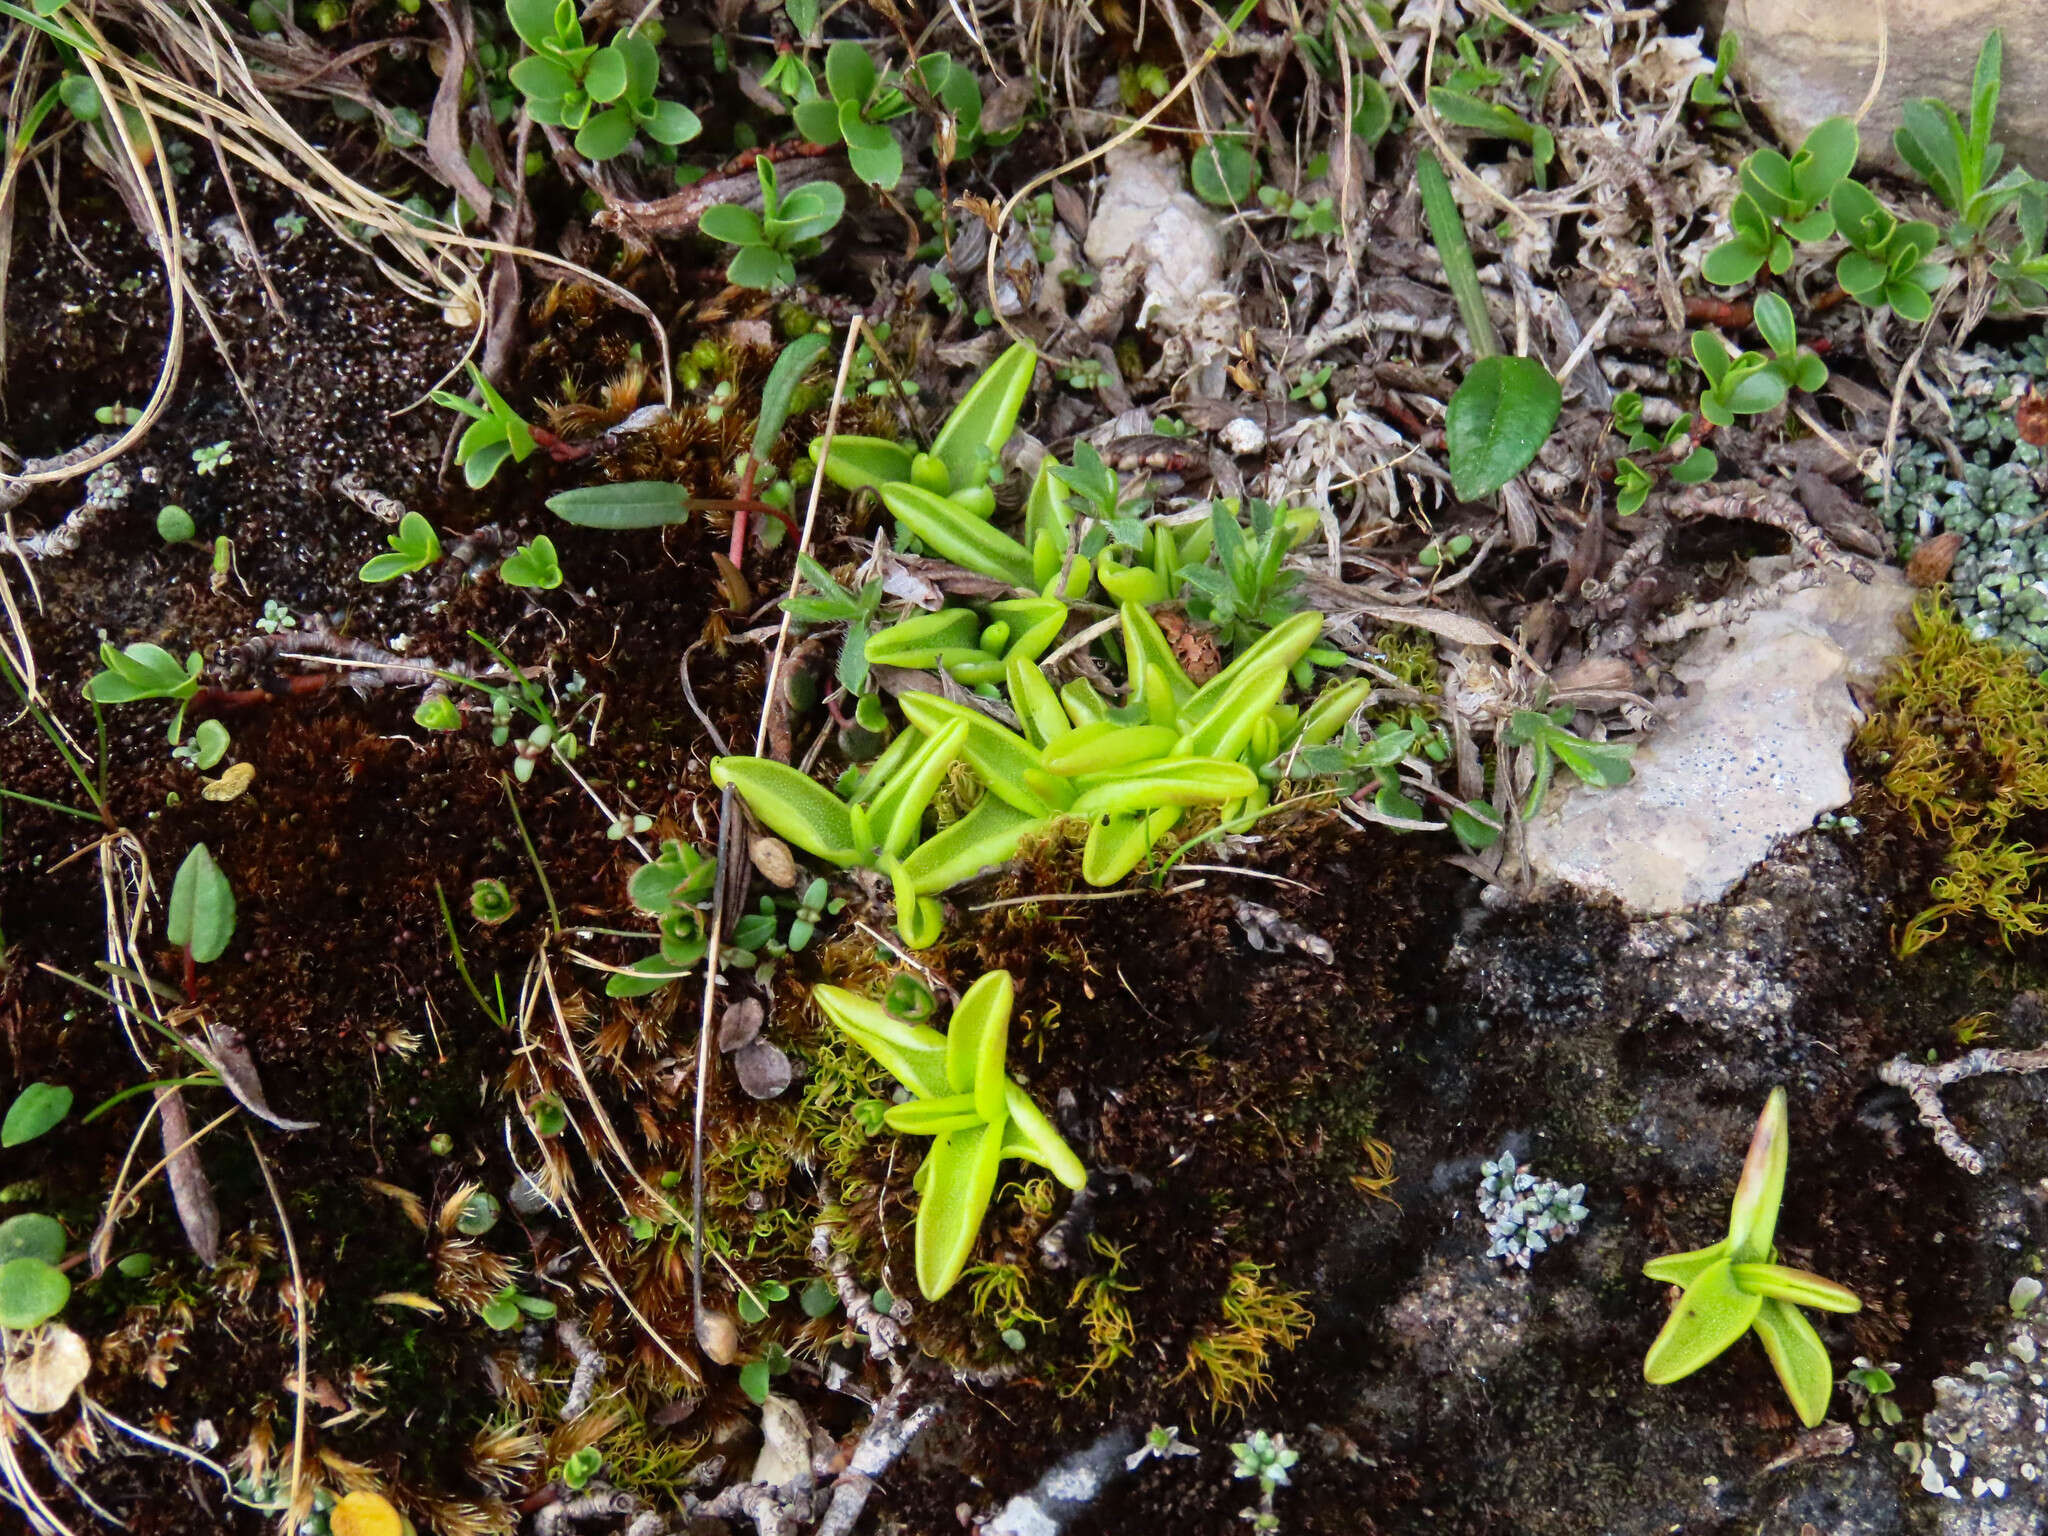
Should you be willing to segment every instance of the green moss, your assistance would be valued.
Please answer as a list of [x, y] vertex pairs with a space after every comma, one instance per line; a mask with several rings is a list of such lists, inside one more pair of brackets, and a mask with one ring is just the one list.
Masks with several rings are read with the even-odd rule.
[[1266, 1283], [1267, 1267], [1246, 1259], [1235, 1264], [1220, 1303], [1221, 1321], [1201, 1331], [1188, 1345], [1184, 1377], [1192, 1377], [1217, 1415], [1244, 1409], [1270, 1389], [1269, 1363], [1275, 1350], [1292, 1351], [1306, 1336], [1314, 1320], [1304, 1303], [1307, 1293], [1286, 1290]]
[[1862, 754], [1882, 767], [1884, 790], [1904, 807], [1920, 830], [1946, 834], [1951, 841], [1945, 871], [1931, 884], [1932, 903], [1909, 920], [1897, 941], [1901, 954], [1912, 953], [1943, 934], [1952, 918], [1985, 919], [1995, 924], [2002, 940], [2048, 932], [2048, 893], [2039, 876], [2048, 858], [2034, 843], [2048, 826], [2048, 692], [2022, 653], [1979, 637], [1947, 604], [1931, 599], [1917, 607], [1912, 648], [1880, 691], [1879, 708], [1858, 739]]

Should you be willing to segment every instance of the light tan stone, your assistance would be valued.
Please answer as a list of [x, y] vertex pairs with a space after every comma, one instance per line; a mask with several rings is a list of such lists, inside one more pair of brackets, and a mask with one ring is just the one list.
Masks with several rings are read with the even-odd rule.
[[1904, 101], [1929, 96], [1946, 101], [1967, 120], [1970, 84], [1979, 48], [1994, 26], [2004, 30], [2004, 84], [1994, 136], [2007, 146], [2006, 165], [2025, 164], [2038, 173], [2048, 172], [2048, 2], [2030, 0], [1727, 0], [1721, 23], [1741, 39], [1737, 73], [1789, 151], [1824, 117], [1857, 112], [1877, 71], [1880, 30], [1889, 26], [1888, 54], [1880, 96], [1861, 125], [1864, 164], [1903, 169], [1891, 144]]

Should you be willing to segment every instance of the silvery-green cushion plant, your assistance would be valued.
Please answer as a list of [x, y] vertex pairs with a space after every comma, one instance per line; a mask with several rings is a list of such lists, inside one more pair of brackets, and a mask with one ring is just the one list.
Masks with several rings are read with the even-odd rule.
[[1833, 1387], [1833, 1372], [1825, 1346], [1800, 1307], [1847, 1313], [1860, 1311], [1861, 1301], [1845, 1287], [1811, 1273], [1779, 1265], [1773, 1239], [1788, 1167], [1789, 1123], [1786, 1092], [1775, 1088], [1760, 1116], [1734, 1198], [1726, 1236], [1704, 1249], [1657, 1258], [1644, 1266], [1645, 1276], [1681, 1287], [1682, 1295], [1650, 1348], [1644, 1364], [1645, 1378], [1652, 1384], [1670, 1384], [1703, 1367], [1752, 1330], [1756, 1332], [1800, 1420], [1809, 1427], [1817, 1426], [1825, 1415]]
[[1029, 1095], [1006, 1075], [1005, 1062], [1015, 987], [1007, 970], [983, 974], [960, 999], [946, 1034], [893, 1017], [882, 1005], [841, 988], [819, 985], [812, 997], [831, 1022], [878, 1061], [913, 1097], [886, 1110], [884, 1124], [901, 1134], [935, 1138], [916, 1176], [915, 1269], [924, 1297], [935, 1301], [956, 1283], [972, 1253], [1003, 1161], [1016, 1158], [1044, 1167], [1070, 1189], [1081, 1191], [1088, 1178], [1083, 1164]]

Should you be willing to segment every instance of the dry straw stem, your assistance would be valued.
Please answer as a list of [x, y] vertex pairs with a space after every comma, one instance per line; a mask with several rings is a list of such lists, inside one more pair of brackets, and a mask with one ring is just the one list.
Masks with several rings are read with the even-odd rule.
[[286, 1509], [279, 1519], [280, 1536], [290, 1536], [312, 1512], [312, 1490], [302, 1484], [309, 1385], [308, 1381], [309, 1323], [305, 1283], [298, 1256], [293, 1229], [268, 1162], [251, 1129], [243, 1127], [280, 1223], [292, 1279], [296, 1343], [296, 1371], [293, 1386], [295, 1401], [291, 1470]]

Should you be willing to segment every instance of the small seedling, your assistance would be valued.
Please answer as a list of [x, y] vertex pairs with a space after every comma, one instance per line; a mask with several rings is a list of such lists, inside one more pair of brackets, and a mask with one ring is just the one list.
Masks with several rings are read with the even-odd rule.
[[1233, 208], [1241, 206], [1251, 195], [1258, 173], [1257, 158], [1248, 138], [1239, 132], [1216, 136], [1197, 149], [1190, 165], [1190, 181], [1196, 195], [1211, 206]]
[[896, 1020], [877, 1003], [836, 987], [814, 987], [812, 997], [831, 1022], [878, 1061], [913, 1095], [913, 1101], [886, 1109], [883, 1122], [901, 1134], [936, 1138], [917, 1176], [915, 1264], [920, 1290], [927, 1299], [938, 1299], [959, 1279], [978, 1237], [1003, 1160], [1016, 1157], [1043, 1166], [1073, 1191], [1086, 1187], [1086, 1169], [1037, 1105], [1005, 1072], [1014, 990], [1007, 971], [992, 971], [975, 981], [954, 1010], [947, 1035]]
[[574, 130], [576, 151], [592, 160], [605, 161], [626, 151], [640, 128], [658, 143], [672, 147], [696, 138], [702, 123], [686, 106], [654, 98], [660, 66], [652, 42], [632, 31], [601, 47], [586, 43], [574, 0], [507, 0], [507, 17], [532, 53], [511, 66], [509, 79], [525, 99], [529, 116], [537, 123]]
[[[1614, 429], [1624, 437], [1631, 452], [1656, 455], [1667, 461], [1684, 445], [1690, 443], [1692, 415], [1682, 414], [1661, 434], [1646, 428], [1643, 421], [1643, 398], [1633, 390], [1616, 396], [1613, 407]], [[1655, 460], [1647, 467], [1623, 456], [1616, 463], [1617, 511], [1625, 517], [1640, 509], [1655, 485]], [[1708, 481], [1718, 470], [1718, 458], [1711, 449], [1694, 446], [1669, 468], [1673, 482], [1690, 485]]]
[[606, 992], [611, 997], [638, 997], [657, 991], [684, 975], [701, 960], [709, 945], [704, 923], [716, 870], [716, 861], [692, 845], [673, 839], [665, 840], [657, 857], [634, 872], [628, 884], [628, 897], [637, 910], [656, 919], [660, 949], [607, 978]]
[[[1333, 200], [1326, 196], [1311, 203], [1271, 184], [1259, 189], [1258, 199], [1269, 211], [1290, 220], [1290, 237], [1297, 240], [1332, 236], [1338, 232], [1338, 219]], [[1289, 398], [1302, 398], [1299, 394]]]
[[1558, 419], [1562, 403], [1561, 388], [1546, 366], [1533, 358], [1498, 356], [1483, 357], [1471, 367], [1448, 403], [1445, 419], [1446, 452], [1455, 494], [1467, 503], [1494, 494], [1532, 463]]
[[234, 459], [230, 441], [223, 440], [213, 444], [194, 448], [190, 454], [196, 473], [202, 476], [210, 476], [233, 463]]
[[1289, 1483], [1289, 1470], [1299, 1461], [1299, 1453], [1289, 1447], [1283, 1435], [1256, 1430], [1246, 1440], [1232, 1443], [1230, 1447], [1236, 1459], [1233, 1475], [1236, 1479], [1257, 1479], [1261, 1497], [1258, 1505], [1240, 1511], [1240, 1517], [1248, 1522], [1257, 1533], [1276, 1532], [1281, 1524], [1273, 1507], [1276, 1489]]
[[883, 191], [895, 189], [903, 169], [902, 152], [892, 132], [884, 124], [911, 111], [909, 99], [879, 69], [863, 45], [842, 39], [828, 48], [825, 67], [828, 96], [797, 103], [791, 111], [797, 128], [809, 142], [821, 145], [845, 143], [851, 168], [862, 181]]
[[1326, 387], [1334, 371], [1335, 364], [1325, 364], [1317, 368], [1306, 370], [1299, 376], [1289, 393], [1289, 400], [1306, 400], [1312, 408], [1318, 411], [1327, 411], [1329, 403]]
[[595, 1446], [584, 1446], [567, 1456], [560, 1469], [560, 1479], [571, 1491], [579, 1491], [585, 1488], [602, 1469], [604, 1462], [602, 1452]]
[[174, 699], [179, 707], [168, 728], [169, 740], [175, 745], [181, 738], [185, 708], [197, 693], [203, 664], [199, 651], [191, 651], [182, 667], [172, 654], [151, 642], [139, 642], [117, 650], [109, 641], [101, 643], [100, 657], [104, 670], [91, 676], [85, 687], [86, 696], [96, 704], [117, 704], [152, 699]]
[[1251, 498], [1242, 508], [1234, 498], [1218, 498], [1210, 504], [1210, 562], [1181, 568], [1188, 615], [1217, 629], [1233, 650], [1246, 646], [1300, 609], [1303, 603], [1294, 590], [1301, 582], [1301, 573], [1281, 568], [1300, 531], [1289, 515], [1259, 498]]
[[429, 693], [414, 710], [413, 717], [415, 723], [428, 730], [442, 732], [458, 730], [462, 723], [461, 711], [446, 693]]
[[1799, 1307], [1849, 1313], [1860, 1311], [1861, 1301], [1848, 1289], [1814, 1274], [1778, 1265], [1773, 1241], [1788, 1164], [1789, 1120], [1785, 1089], [1773, 1090], [1756, 1128], [1731, 1209], [1727, 1236], [1706, 1249], [1654, 1259], [1643, 1267], [1646, 1277], [1682, 1287], [1683, 1294], [1645, 1357], [1645, 1380], [1660, 1385], [1678, 1381], [1711, 1361], [1754, 1328], [1799, 1418], [1810, 1429], [1822, 1422], [1832, 1392], [1833, 1374], [1825, 1346]]
[[426, 518], [415, 512], [407, 512], [396, 531], [386, 538], [392, 552], [373, 557], [360, 570], [358, 578], [367, 583], [383, 583], [414, 573], [440, 560], [442, 549], [437, 533]]
[[167, 504], [157, 514], [156, 529], [159, 536], [167, 545], [187, 542], [196, 537], [196, 525], [190, 514], [181, 505]]
[[560, 587], [564, 578], [552, 540], [543, 534], [521, 546], [501, 563], [498, 574], [507, 585], [551, 590]]
[[473, 489], [487, 484], [507, 459], [522, 463], [536, 448], [530, 427], [495, 389], [474, 362], [465, 361], [465, 367], [484, 401], [482, 405], [443, 389], [430, 392], [430, 400], [472, 419], [456, 446], [456, 462], [462, 467], [466, 483]]
[[1181, 1439], [1178, 1426], [1162, 1426], [1155, 1423], [1151, 1426], [1139, 1448], [1125, 1456], [1126, 1471], [1132, 1471], [1148, 1459], [1167, 1461], [1175, 1458], [1200, 1456], [1199, 1447]]
[[1845, 178], [1830, 199], [1838, 231], [1850, 245], [1836, 267], [1837, 279], [1848, 293], [1870, 307], [1888, 306], [1907, 323], [1922, 324], [1932, 316], [1934, 296], [1949, 273], [1946, 265], [1927, 259], [1940, 238], [1934, 225], [1925, 221], [1899, 221], [1861, 184]]
[[556, 1316], [558, 1307], [553, 1301], [520, 1293], [514, 1286], [508, 1285], [484, 1304], [480, 1314], [486, 1325], [497, 1331], [509, 1331], [519, 1326], [524, 1316], [546, 1321]]
[[1729, 75], [1738, 55], [1739, 35], [1731, 28], [1723, 28], [1712, 71], [1694, 77], [1688, 93], [1690, 103], [1704, 109], [1707, 123], [1714, 128], [1737, 131], [1744, 124], [1727, 85]]
[[1740, 188], [1729, 214], [1732, 238], [1707, 254], [1700, 272], [1708, 282], [1726, 287], [1750, 281], [1762, 268], [1781, 275], [1792, 264], [1793, 244], [1826, 241], [1836, 228], [1829, 202], [1837, 186], [1853, 170], [1860, 144], [1854, 121], [1838, 115], [1816, 125], [1790, 160], [1775, 149], [1759, 149], [1742, 162]]
[[261, 633], [273, 634], [297, 628], [297, 620], [287, 605], [274, 598], [265, 600], [262, 614], [255, 622], [255, 626]]
[[868, 675], [867, 641], [885, 589], [880, 578], [871, 579], [856, 593], [840, 584], [814, 557], [801, 552], [796, 559], [802, 582], [814, 590], [809, 594], [785, 599], [781, 607], [797, 621], [810, 626], [846, 625], [835, 669], [836, 679], [849, 694], [860, 696], [866, 690]]
[[199, 723], [194, 732], [192, 741], [174, 748], [172, 754], [174, 758], [197, 770], [204, 771], [212, 769], [223, 759], [231, 743], [230, 735], [225, 725], [217, 720], [209, 719]]
[[790, 1287], [777, 1279], [757, 1282], [740, 1293], [735, 1308], [741, 1320], [749, 1324], [756, 1324], [766, 1319], [770, 1307], [790, 1297]]
[[699, 227], [707, 237], [738, 247], [727, 268], [727, 280], [735, 286], [771, 290], [789, 287], [795, 283], [794, 257], [814, 254], [820, 247], [822, 236], [838, 224], [844, 212], [844, 191], [828, 179], [808, 183], [782, 197], [773, 161], [762, 155], [755, 161], [765, 209], [759, 214], [737, 204], [718, 204], [705, 210]]
[[456, 1218], [455, 1225], [458, 1232], [473, 1237], [486, 1235], [498, 1222], [501, 1210], [498, 1200], [486, 1191], [476, 1189], [466, 1200]]
[[1590, 742], [1572, 733], [1568, 728], [1573, 712], [1569, 706], [1561, 706], [1547, 713], [1537, 710], [1517, 710], [1510, 718], [1503, 735], [1509, 745], [1534, 749], [1535, 765], [1530, 789], [1521, 813], [1524, 821], [1534, 816], [1548, 790], [1556, 762], [1563, 762], [1583, 784], [1593, 787], [1617, 787], [1628, 782], [1632, 775], [1629, 760], [1634, 750], [1631, 744]]
[[510, 920], [517, 913], [517, 902], [504, 882], [491, 878], [482, 878], [473, 883], [469, 901], [472, 916], [478, 922], [487, 926], [498, 926]]

